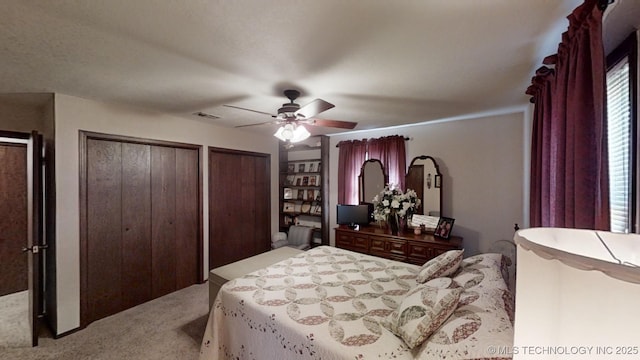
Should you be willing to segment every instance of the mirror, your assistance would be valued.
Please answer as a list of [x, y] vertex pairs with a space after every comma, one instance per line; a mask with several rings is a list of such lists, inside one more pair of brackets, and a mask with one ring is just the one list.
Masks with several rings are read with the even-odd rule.
[[371, 203], [374, 197], [380, 193], [384, 188], [388, 181], [388, 177], [380, 160], [376, 159], [369, 159], [362, 165], [360, 174], [358, 178], [359, 182], [359, 201], [364, 202]]
[[405, 189], [414, 189], [421, 200], [422, 204], [418, 210], [418, 214], [436, 216], [440, 216], [441, 211], [442, 187], [442, 175], [435, 160], [429, 156], [424, 155], [413, 158], [409, 167], [405, 179]]

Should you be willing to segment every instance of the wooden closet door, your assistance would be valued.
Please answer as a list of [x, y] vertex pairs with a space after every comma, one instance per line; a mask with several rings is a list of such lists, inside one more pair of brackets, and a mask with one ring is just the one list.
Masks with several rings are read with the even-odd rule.
[[250, 248], [252, 255], [261, 253], [270, 250], [271, 246], [270, 235], [270, 210], [269, 206], [270, 202], [270, 175], [269, 162], [267, 157], [257, 156], [243, 156], [242, 161], [244, 171], [241, 191], [242, 197], [242, 203], [252, 205], [243, 210], [246, 223], [252, 225], [243, 227], [243, 238], [248, 238], [253, 240]]
[[197, 150], [191, 149], [176, 149], [176, 245], [176, 289], [181, 289], [198, 282], [201, 265], [200, 256], [195, 256], [199, 251], [200, 244], [199, 239], [199, 154]]
[[122, 309], [122, 267], [121, 263], [122, 253], [122, 196], [122, 145], [116, 142], [90, 139], [87, 142], [87, 245], [86, 253], [87, 269], [87, 314], [89, 322], [114, 314]]
[[155, 298], [175, 291], [176, 285], [176, 230], [176, 149], [162, 146], [151, 146], [151, 179], [152, 217], [152, 249], [151, 253], [152, 267], [152, 297]]
[[268, 155], [235, 151], [223, 149], [211, 149], [209, 157], [209, 230], [210, 237], [209, 254], [209, 269], [230, 263], [266, 251], [270, 248], [270, 168]]
[[121, 279], [123, 288], [122, 297], [122, 308], [126, 309], [137, 305], [151, 299], [151, 170], [151, 147], [148, 145], [128, 143], [122, 143], [122, 243], [122, 260]]
[[81, 290], [81, 323], [83, 327], [91, 322], [185, 287], [202, 281], [202, 212], [200, 158], [200, 150], [197, 146], [82, 132], [81, 189]]

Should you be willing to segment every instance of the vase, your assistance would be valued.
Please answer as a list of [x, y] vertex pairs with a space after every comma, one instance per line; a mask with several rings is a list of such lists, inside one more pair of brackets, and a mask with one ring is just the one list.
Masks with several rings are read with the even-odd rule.
[[389, 214], [387, 221], [389, 225], [392, 235], [398, 235], [399, 225], [399, 223], [398, 218], [396, 214]]

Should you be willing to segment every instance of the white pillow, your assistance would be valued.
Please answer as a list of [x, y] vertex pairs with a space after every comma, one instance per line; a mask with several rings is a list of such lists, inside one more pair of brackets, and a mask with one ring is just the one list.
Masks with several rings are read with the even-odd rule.
[[416, 281], [420, 284], [435, 278], [448, 276], [454, 273], [459, 267], [463, 257], [464, 250], [450, 250], [426, 262], [421, 268]]
[[381, 321], [382, 325], [399, 337], [412, 349], [420, 345], [430, 336], [449, 318], [456, 308], [463, 289], [458, 287], [451, 289], [434, 287], [422, 284], [418, 286], [408, 293], [396, 310], [392, 312], [389, 316]]

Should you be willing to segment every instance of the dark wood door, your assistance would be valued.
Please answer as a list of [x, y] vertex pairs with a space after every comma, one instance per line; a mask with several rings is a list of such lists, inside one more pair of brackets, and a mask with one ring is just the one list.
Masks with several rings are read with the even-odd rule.
[[26, 144], [0, 143], [0, 272], [0, 296], [10, 294], [28, 289], [27, 255], [22, 252], [22, 248], [27, 247], [27, 149]]
[[86, 250], [87, 278], [87, 291], [86, 295], [87, 303], [88, 322], [105, 317], [120, 311], [123, 307], [122, 302], [123, 284], [121, 278], [124, 271], [122, 259], [123, 250], [122, 239], [122, 144], [117, 142], [93, 139], [88, 139], [87, 144], [87, 196], [86, 200], [87, 208], [87, 246]]
[[127, 291], [122, 292], [122, 308], [131, 308], [152, 298], [151, 270], [151, 246], [152, 232], [151, 225], [152, 221], [150, 216], [151, 210], [151, 147], [143, 144], [122, 143], [122, 270], [122, 284], [128, 284]]
[[152, 182], [151, 186], [152, 196], [152, 251], [151, 255], [152, 263], [152, 297], [158, 297], [170, 293], [176, 289], [175, 280], [176, 256], [175, 230], [176, 207], [176, 154], [175, 149], [166, 147], [155, 147], [151, 147], [151, 174]]
[[27, 150], [27, 164], [28, 168], [27, 177], [27, 192], [28, 196], [27, 211], [28, 219], [27, 246], [23, 251], [27, 252], [28, 260], [28, 274], [29, 304], [30, 308], [29, 315], [30, 321], [32, 346], [38, 346], [39, 326], [39, 317], [42, 306], [42, 298], [41, 279], [44, 278], [42, 265], [43, 253], [47, 247], [43, 246], [43, 228], [42, 224], [43, 218], [43, 185], [42, 181], [43, 159], [42, 160], [43, 149], [42, 136], [33, 130], [29, 139]]
[[81, 237], [81, 321], [83, 326], [96, 320], [201, 281], [201, 251], [202, 245], [201, 222], [201, 201], [199, 161], [200, 157], [199, 147], [193, 146], [187, 148], [128, 141], [119, 137], [89, 135], [84, 141], [85, 160], [81, 174], [85, 174], [85, 179], [81, 181]]
[[268, 154], [264, 154], [236, 151], [225, 149], [210, 148], [209, 159], [209, 269], [215, 268], [269, 250], [270, 246], [270, 159]]

